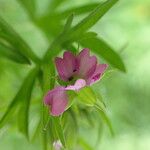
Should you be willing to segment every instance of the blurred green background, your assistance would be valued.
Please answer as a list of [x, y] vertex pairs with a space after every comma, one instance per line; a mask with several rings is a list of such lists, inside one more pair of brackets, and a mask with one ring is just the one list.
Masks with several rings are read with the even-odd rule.
[[[100, 82], [94, 86], [100, 90], [108, 107], [109, 113], [115, 132], [115, 137], [111, 137], [107, 128], [105, 129], [101, 140], [95, 150], [146, 150], [150, 149], [150, 71], [149, 67], [150, 57], [150, 0], [121, 0], [91, 29], [107, 41], [111, 45], [116, 49], [123, 59], [127, 69], [127, 73], [122, 73], [116, 70], [114, 70]], [[17, 0], [0, 0], [0, 14], [25, 40], [39, 57], [42, 57], [49, 45], [49, 43], [42, 31], [41, 31], [33, 24], [25, 10]], [[0, 56], [0, 117], [5, 110], [8, 104], [17, 91], [17, 90], [20, 85], [22, 80], [25, 76], [30, 68], [29, 66], [19, 65], [5, 59]], [[34, 149], [38, 150], [40, 146], [34, 143], [29, 143], [17, 130], [15, 126], [13, 127], [8, 125], [0, 130], [0, 150], [26, 150], [24, 149], [30, 150]], [[100, 2], [97, 0], [69, 0], [62, 5], [61, 9], [67, 8], [93, 2]], [[37, 0], [37, 14], [42, 15], [45, 11], [50, 0]], [[91, 144], [92, 145], [94, 140], [91, 136], [90, 131], [87, 129], [84, 134]], [[34, 102], [36, 103], [37, 100], [36, 95]], [[98, 130], [93, 133], [96, 134]]]

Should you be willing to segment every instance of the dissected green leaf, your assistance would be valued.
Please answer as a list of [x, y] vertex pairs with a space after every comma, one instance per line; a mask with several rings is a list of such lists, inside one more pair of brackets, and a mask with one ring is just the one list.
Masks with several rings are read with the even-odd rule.
[[28, 59], [21, 54], [17, 52], [11, 47], [9, 47], [1, 43], [0, 44], [0, 55], [9, 59], [15, 62], [23, 64], [29, 64], [30, 63]]
[[[18, 107], [18, 105], [23, 101], [21, 100], [25, 100], [29, 101], [27, 100], [31, 97], [30, 96], [32, 89], [34, 81], [36, 76], [37, 68], [33, 69], [29, 72], [29, 73], [25, 79], [16, 95], [9, 105], [6, 111], [2, 117], [0, 121], [0, 128], [4, 126], [3, 125], [7, 122], [7, 120], [11, 118], [11, 117], [14, 113], [15, 111]], [[21, 122], [22, 125], [25, 122]], [[23, 117], [24, 119], [24, 116], [20, 116]]]
[[80, 6], [69, 9], [64, 11], [58, 12], [54, 12], [53, 10], [57, 4], [60, 4], [58, 3], [63, 1], [62, 0], [58, 1], [60, 0], [55, 0], [51, 3], [51, 7], [50, 5], [49, 10], [47, 14], [43, 16], [42, 16], [39, 18], [37, 18], [36, 22], [38, 26], [42, 29], [48, 38], [50, 39], [52, 35], [54, 36], [58, 35], [59, 32], [61, 32], [61, 28], [63, 27], [61, 20], [66, 18], [67, 17], [71, 14], [74, 13], [76, 15], [80, 15], [84, 13], [90, 12], [92, 10], [97, 6], [98, 6], [98, 3], [89, 4], [83, 5], [85, 6]]
[[19, 129], [28, 139], [29, 133], [28, 135], [29, 121], [29, 108], [30, 104], [31, 96], [32, 91], [36, 76], [37, 76], [38, 72], [38, 68], [33, 68], [35, 69], [32, 69], [28, 77], [28, 80], [26, 82], [26, 86], [23, 87], [23, 90], [21, 90], [21, 93], [19, 98], [21, 102], [20, 101], [20, 106], [18, 114], [18, 121]]
[[19, 35], [20, 34], [17, 34], [9, 24], [0, 17], [0, 43], [8, 47], [12, 47], [13, 48], [9, 50], [15, 50], [11, 52], [15, 52], [14, 51], [20, 55], [21, 55], [27, 59], [29, 63], [30, 58], [33, 62], [39, 63], [40, 60], [39, 59], [33, 52], [29, 46], [27, 44]]
[[95, 121], [92, 115], [91, 116], [91, 112], [87, 109], [80, 109], [80, 111], [83, 115], [84, 117], [82, 118], [85, 118], [91, 127], [94, 127]]
[[98, 101], [97, 102], [98, 105], [101, 106], [102, 109], [105, 109], [106, 107], [106, 106], [105, 102], [104, 102], [102, 97], [100, 93], [96, 92], [95, 93]]
[[75, 26], [74, 26], [70, 32], [69, 37], [70, 35], [69, 39], [78, 39], [81, 35], [83, 33], [93, 26], [93, 24], [94, 26], [96, 22], [108, 11], [118, 0], [109, 0], [103, 3], [100, 3], [91, 13], [80, 22]]
[[84, 103], [86, 105], [90, 106], [94, 106], [94, 104], [95, 104], [97, 99], [95, 94], [93, 90], [89, 87], [85, 87], [81, 89], [81, 90], [77, 92], [77, 98], [78, 98], [80, 102]]
[[72, 91], [73, 90], [69, 90], [67, 91], [68, 99], [68, 105], [66, 109], [70, 108], [74, 102], [76, 97], [77, 97], [77, 96], [76, 92]]
[[64, 135], [62, 127], [60, 120], [60, 118], [58, 117], [53, 117], [53, 128], [54, 128], [57, 135], [64, 147], [66, 147], [66, 144]]
[[100, 2], [99, 6], [94, 9], [91, 13], [75, 26], [72, 28], [70, 30], [66, 35], [66, 33], [62, 34], [62, 33], [53, 41], [46, 53], [44, 57], [44, 59], [48, 60], [53, 57], [57, 55], [60, 52], [62, 44], [68, 41], [77, 40], [81, 37], [83, 33], [84, 33], [90, 28], [105, 14], [118, 0], [110, 0], [108, 1], [107, 1], [102, 4]]
[[66, 146], [68, 150], [76, 148], [76, 142], [78, 134], [77, 135], [78, 129], [78, 117], [72, 109], [71, 108], [66, 112], [68, 113], [63, 114], [62, 118], [63, 124], [64, 133], [66, 138]]
[[125, 72], [126, 68], [125, 70], [125, 66], [124, 63], [121, 58], [114, 49], [109, 46], [105, 41], [99, 38], [93, 37], [94, 38], [87, 39], [87, 38], [80, 40], [82, 41], [78, 41], [83, 47], [87, 47], [89, 48], [98, 55], [103, 58], [114, 67], [120, 70]]
[[32, 19], [33, 18], [35, 17], [36, 6], [35, 2], [37, 1], [34, 0], [18, 0], [18, 2], [20, 2], [25, 9], [26, 9]]

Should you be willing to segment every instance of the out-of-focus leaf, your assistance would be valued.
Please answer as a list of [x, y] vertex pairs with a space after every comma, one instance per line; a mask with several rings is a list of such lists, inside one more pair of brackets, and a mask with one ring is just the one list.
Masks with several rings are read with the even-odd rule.
[[30, 63], [28, 59], [21, 54], [15, 51], [15, 49], [14, 51], [12, 47], [9, 47], [5, 45], [2, 43], [0, 43], [0, 55], [9, 59], [15, 62], [23, 64], [29, 64]]
[[[0, 121], [0, 128], [5, 124], [8, 119], [10, 119], [11, 115], [13, 115], [15, 111], [18, 107], [18, 104], [20, 104], [22, 100], [26, 100], [29, 101], [27, 100], [31, 97], [30, 96], [32, 89], [34, 81], [36, 76], [37, 70], [37, 68], [35, 68], [31, 70], [25, 79], [16, 95], [9, 105], [6, 111], [2, 117]], [[22, 125], [25, 122], [21, 122]], [[24, 116], [20, 116], [23, 117], [24, 119]], [[25, 105], [24, 107], [26, 107]]]
[[69, 31], [70, 30], [73, 19], [74, 15], [72, 13], [68, 18], [64, 27], [63, 33], [65, 33]]
[[28, 138], [29, 135], [28, 134], [29, 121], [28, 123], [29, 115], [29, 108], [30, 104], [31, 96], [32, 91], [35, 80], [38, 73], [39, 68], [38, 70], [38, 68], [33, 68], [35, 69], [32, 69], [28, 77], [28, 80], [25, 82], [27, 82], [22, 91], [21, 92], [19, 99], [21, 100], [20, 106], [18, 114], [18, 120], [19, 130]]
[[72, 109], [70, 109], [69, 112], [69, 114], [72, 119], [74, 125], [73, 125], [76, 131], [78, 128], [78, 122], [77, 117], [78, 117]]
[[34, 130], [31, 138], [31, 142], [33, 142], [38, 136], [41, 131], [41, 119], [39, 119], [39, 121], [37, 123], [35, 130]]
[[35, 16], [36, 7], [35, 0], [18, 0], [18, 3], [19, 1], [22, 5], [27, 11], [31, 18], [34, 18]]
[[56, 15], [60, 15], [60, 18], [66, 18], [69, 14], [74, 13], [75, 15], [79, 15], [87, 13], [91, 11], [99, 5], [99, 3], [90, 3], [92, 4], [87, 4], [85, 5], [72, 8], [69, 8], [69, 9], [59, 13]]
[[93, 26], [93, 24], [94, 26], [96, 22], [108, 11], [118, 0], [109, 0], [103, 3], [100, 3], [89, 15], [82, 20], [78, 24], [74, 26], [70, 32], [69, 36], [71, 36], [68, 38], [73, 39], [78, 39], [81, 35], [83, 33]]
[[88, 144], [90, 143], [87, 143], [84, 139], [80, 137], [78, 140], [79, 143], [81, 147], [85, 150], [93, 150], [93, 148]]
[[33, 62], [39, 63], [40, 60], [39, 59], [33, 52], [24, 40], [13, 30], [11, 26], [6, 23], [0, 16], [0, 43], [7, 46], [11, 46], [13, 49], [14, 50], [18, 53], [20, 54], [18, 55], [23, 55], [28, 61], [28, 63], [30, 58]]
[[104, 127], [103, 123], [99, 121], [98, 124], [97, 134], [97, 138], [95, 142], [95, 148], [99, 146], [100, 142], [101, 139], [103, 134], [104, 128]]
[[114, 131], [110, 120], [106, 113], [101, 107], [102, 106], [100, 106], [96, 104], [95, 107], [95, 109], [96, 107], [103, 121], [105, 122], [109, 129], [112, 136], [114, 135]]
[[126, 71], [126, 69], [124, 63], [121, 58], [114, 49], [109, 46], [105, 41], [99, 38], [93, 37], [94, 38], [87, 39], [87, 38], [80, 40], [82, 41], [78, 41], [83, 47], [87, 47], [89, 48], [98, 55], [103, 58], [114, 67], [124, 72]]
[[66, 147], [66, 143], [63, 131], [62, 126], [60, 120], [60, 118], [58, 117], [53, 117], [53, 126], [57, 135], [64, 147]]
[[51, 0], [49, 7], [49, 12], [53, 11], [59, 7], [60, 5], [66, 1], [68, 0]]
[[49, 39], [50, 41], [53, 36], [57, 36], [61, 31], [63, 27], [61, 20], [57, 17], [59, 16], [56, 16], [56, 17], [50, 14], [51, 15], [45, 16], [43, 16], [39, 18], [37, 18], [35, 22], [37, 26], [41, 29], [48, 39]]
[[94, 106], [94, 104], [95, 104], [97, 99], [95, 94], [93, 90], [89, 87], [85, 87], [80, 90], [81, 91], [76, 92], [77, 96], [77, 97], [79, 100], [81, 102], [89, 106]]
[[84, 117], [82, 118], [85, 118], [91, 127], [94, 127], [95, 121], [92, 117], [94, 116], [92, 116], [90, 111], [86, 109], [81, 109], [80, 111], [83, 115]]

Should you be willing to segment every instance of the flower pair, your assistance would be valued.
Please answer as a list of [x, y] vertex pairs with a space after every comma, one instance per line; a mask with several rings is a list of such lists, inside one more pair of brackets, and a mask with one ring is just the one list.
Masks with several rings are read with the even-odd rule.
[[68, 96], [66, 91], [68, 90], [72, 90], [77, 91], [86, 86], [89, 86], [96, 82], [98, 80], [99, 80], [102, 75], [107, 67], [107, 64], [98, 64], [97, 59], [95, 56], [90, 56], [90, 54], [89, 49], [84, 49], [77, 55], [72, 54], [70, 51], [68, 51], [64, 52], [63, 58], [56, 57], [55, 59], [55, 63], [58, 73], [60, 79], [68, 84], [67, 86], [58, 86], [51, 90], [47, 93], [44, 99], [45, 104], [49, 106], [51, 115], [55, 116], [59, 116], [60, 115], [66, 110], [68, 102]]

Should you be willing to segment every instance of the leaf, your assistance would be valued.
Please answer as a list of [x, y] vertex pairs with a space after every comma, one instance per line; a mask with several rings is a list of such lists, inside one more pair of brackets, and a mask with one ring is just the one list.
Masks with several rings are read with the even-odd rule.
[[[105, 14], [118, 0], [111, 0], [107, 1], [102, 4], [100, 3], [98, 7], [94, 9], [91, 13], [75, 26], [72, 28], [70, 30], [67, 34], [62, 34], [62, 33], [52, 42], [45, 55], [43, 59], [45, 60], [46, 59], [47, 61], [58, 54], [59, 53], [63, 43], [67, 42], [68, 41], [74, 40], [78, 40], [84, 32], [90, 28]], [[54, 50], [55, 48], [55, 52]]]
[[84, 39], [80, 41], [78, 41], [83, 47], [87, 47], [89, 48], [98, 55], [103, 58], [114, 67], [124, 72], [126, 71], [126, 69], [124, 63], [121, 58], [114, 49], [109, 46], [106, 42], [99, 38], [94, 37], [89, 39]]
[[74, 15], [72, 13], [68, 18], [64, 27], [63, 33], [65, 33], [69, 31], [70, 30], [73, 19]]
[[68, 97], [68, 101], [69, 99], [68, 104], [68, 105], [66, 109], [69, 109], [72, 105], [74, 103], [75, 99], [77, 96], [77, 95], [74, 91], [70, 90], [68, 90], [67, 92], [66, 90]]
[[49, 7], [49, 11], [52, 12], [53, 11], [60, 6], [62, 6], [60, 5], [66, 1], [68, 0], [52, 0], [50, 3]]
[[55, 0], [50, 4], [54, 6], [50, 6], [49, 9], [49, 10], [47, 14], [36, 19], [36, 22], [39, 27], [43, 30], [45, 34], [48, 38], [49, 39], [51, 39], [51, 36], [55, 36], [57, 35], [62, 31], [59, 29], [63, 28], [63, 26], [61, 22], [62, 19], [66, 19], [70, 14], [74, 13], [76, 15], [80, 15], [88, 12], [94, 9], [98, 4], [98, 3], [89, 4], [82, 6], [71, 8], [71, 9], [59, 12], [54, 12], [53, 9], [55, 9], [55, 4], [56, 6], [58, 5], [54, 3], [64, 2], [62, 1], [64, 0]]
[[23, 91], [22, 89], [21, 92], [19, 99], [21, 100], [20, 105], [20, 107], [18, 113], [18, 121], [19, 129], [28, 139], [29, 135], [28, 131], [29, 125], [29, 111], [31, 96], [32, 91], [36, 76], [37, 76], [38, 72], [38, 68], [33, 68], [35, 69], [32, 69], [28, 77], [28, 80], [26, 82], [26, 86], [23, 87]]
[[79, 100], [81, 102], [89, 106], [94, 106], [94, 105], [96, 102], [96, 96], [93, 90], [89, 87], [85, 87], [80, 90], [81, 91], [76, 92], [77, 96], [77, 97]]
[[17, 51], [13, 50], [13, 48], [7, 46], [1, 43], [0, 44], [0, 55], [2, 55], [2, 56], [7, 58], [15, 62], [23, 64], [29, 64], [30, 63], [28, 59], [21, 54], [16, 52]]
[[66, 147], [66, 143], [63, 131], [62, 126], [60, 122], [60, 118], [58, 117], [53, 117], [53, 126], [55, 130], [55, 131], [57, 134], [57, 135], [64, 147]]
[[46, 15], [38, 18], [36, 18], [35, 23], [44, 33], [49, 40], [51, 40], [51, 38], [58, 35], [62, 30], [63, 26], [60, 19], [59, 20], [58, 16], [53, 16], [50, 12], [50, 15]]
[[[3, 125], [7, 122], [7, 120], [11, 118], [11, 117], [14, 113], [16, 109], [17, 109], [19, 104], [20, 104], [23, 98], [23, 100], [27, 99], [27, 101], [30, 96], [30, 93], [32, 89], [33, 85], [33, 82], [35, 78], [36, 74], [36, 69], [32, 69], [24, 80], [24, 81], [21, 86], [19, 90], [14, 98], [9, 105], [6, 111], [2, 117], [0, 121], [0, 128], [4, 126]], [[23, 117], [25, 116], [20, 116]], [[24, 123], [23, 121], [22, 123]]]
[[[19, 34], [16, 33], [11, 26], [7, 23], [0, 17], [0, 43], [1, 43], [0, 45], [5, 45], [5, 47], [7, 46], [12, 47], [14, 51], [20, 55], [21, 55], [27, 59], [28, 61], [29, 62], [30, 62], [29, 59], [30, 59], [35, 62], [38, 63], [39, 63], [40, 60], [39, 59], [33, 52], [27, 44], [19, 35]], [[12, 50], [11, 48], [10, 50]]]
[[34, 130], [31, 138], [31, 142], [34, 142], [35, 140], [38, 136], [41, 131], [41, 119], [38, 120], [40, 121], [38, 121], [36, 126]]
[[36, 9], [35, 0], [18, 0], [18, 3], [19, 1], [22, 5], [27, 11], [31, 18], [34, 18], [35, 17], [35, 13]]
[[[44, 94], [49, 90], [53, 88], [55, 83], [55, 72], [54, 68], [55, 69], [52, 61], [50, 60], [49, 62], [51, 63], [48, 63], [44, 61], [43, 64], [42, 72], [43, 80], [42, 87], [43, 85], [42, 89]], [[49, 111], [47, 107], [46, 108], [43, 102], [42, 106], [42, 110], [41, 117], [43, 130], [42, 137], [43, 149], [46, 150], [47, 150], [48, 138], [48, 134], [46, 130], [45, 131], [45, 126], [47, 126], [47, 120], [49, 120]], [[51, 127], [49, 128], [47, 129], [51, 131], [52, 131]], [[51, 134], [53, 134], [52, 132]]]
[[62, 16], [59, 18], [66, 18], [69, 14], [74, 13], [76, 15], [81, 15], [87, 13], [91, 11], [99, 5], [99, 3], [92, 3], [88, 4], [84, 4], [86, 5], [76, 7], [70, 8], [64, 11], [58, 13], [57, 15], [58, 15]]
[[67, 41], [66, 38], [66, 36], [65, 36], [68, 32], [67, 33], [65, 32], [69, 30], [65, 27], [69, 25], [70, 26], [73, 19], [73, 15], [71, 16], [70, 16], [66, 22], [66, 26], [65, 25], [64, 29], [54, 40], [51, 44], [46, 53], [44, 57], [43, 56], [43, 60], [47, 62], [57, 55], [60, 51], [62, 49], [62, 45]]
[[95, 107], [95, 109], [96, 107], [98, 111], [104, 122], [105, 122], [109, 129], [112, 136], [114, 136], [114, 131], [110, 120], [106, 113], [100, 106], [96, 104]]
[[55, 84], [55, 78], [56, 80], [55, 75], [55, 69], [54, 65], [52, 61], [49, 61], [49, 63], [44, 63], [43, 66], [43, 71], [42, 69], [43, 73], [43, 82], [44, 88], [43, 86], [44, 92], [44, 93], [48, 91], [48, 90], [53, 88]]
[[102, 3], [101, 3], [86, 17], [80, 22], [76, 25], [74, 26], [70, 32], [69, 37], [70, 35], [69, 39], [78, 39], [81, 35], [83, 33], [93, 26], [93, 24], [94, 26], [96, 22], [108, 11], [118, 0], [107, 0], [106, 2]]
[[84, 33], [80, 39], [76, 40], [79, 44], [80, 41], [87, 39], [86, 40], [92, 39], [90, 38], [95, 38], [97, 35], [97, 33], [93, 32], [88, 32]]
[[103, 110], [107, 107], [106, 106], [105, 102], [104, 102], [102, 97], [100, 93], [98, 92], [94, 92], [96, 93], [97, 101], [98, 99], [97, 103], [100, 107], [101, 105], [101, 107]]

